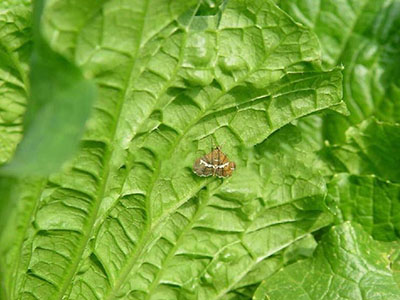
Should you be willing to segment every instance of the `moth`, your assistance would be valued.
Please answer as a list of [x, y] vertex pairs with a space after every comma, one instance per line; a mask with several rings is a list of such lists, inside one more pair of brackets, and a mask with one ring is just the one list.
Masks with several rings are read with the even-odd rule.
[[220, 147], [217, 146], [209, 153], [202, 157], [198, 158], [195, 162], [193, 166], [193, 170], [195, 174], [202, 177], [215, 176], [222, 178], [231, 176], [233, 171], [234, 171], [236, 166], [234, 162], [229, 161], [226, 155], [222, 152]]

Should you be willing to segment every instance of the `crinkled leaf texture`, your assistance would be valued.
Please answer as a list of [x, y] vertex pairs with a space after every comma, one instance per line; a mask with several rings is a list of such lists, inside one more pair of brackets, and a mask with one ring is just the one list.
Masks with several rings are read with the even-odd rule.
[[400, 124], [381, 122], [374, 119], [368, 119], [356, 126], [350, 127], [346, 132], [346, 143], [342, 144], [329, 146], [323, 151], [327, 159], [331, 164], [333, 172], [345, 172], [360, 175], [375, 175], [382, 179], [394, 182], [400, 182], [400, 168], [396, 167], [400, 165], [400, 157], [397, 150], [400, 149]]
[[[269, 0], [232, 0], [216, 15], [196, 15], [199, 7], [196, 1], [139, 0], [135, 1], [90, 1], [52, 1], [45, 14], [47, 36], [53, 48], [77, 62], [86, 75], [95, 78], [99, 88], [99, 96], [77, 155], [64, 171], [42, 180], [21, 180], [15, 188], [19, 192], [18, 207], [14, 212], [1, 242], [3, 284], [8, 298], [14, 299], [224, 299], [232, 291], [255, 282], [246, 278], [247, 274], [257, 274], [258, 264], [270, 264], [267, 259], [333, 221], [322, 202], [327, 191], [324, 179], [314, 166], [315, 156], [297, 145], [291, 155], [285, 155], [288, 145], [296, 145], [297, 135], [276, 131], [296, 119], [309, 114], [334, 107], [341, 103], [341, 70], [321, 71], [318, 41], [310, 31], [297, 24]], [[191, 169], [194, 159], [208, 151], [211, 143], [221, 145], [223, 150], [238, 166], [230, 179], [196, 178]]]
[[332, 0], [282, 0], [277, 1], [282, 8], [298, 21], [311, 28], [317, 34], [321, 44], [323, 63], [327, 66], [335, 66], [342, 63], [345, 67], [344, 78], [344, 99], [351, 113], [348, 119], [352, 123], [358, 123], [370, 116], [377, 116], [380, 120], [400, 122], [400, 80], [400, 73], [397, 63], [400, 58], [400, 42], [398, 29], [400, 25], [400, 2], [396, 0], [346, 0], [342, 1]]
[[[23, 127], [22, 124], [22, 118], [25, 111], [27, 96], [29, 92], [28, 67], [30, 54], [32, 49], [31, 14], [31, 10], [25, 2], [17, 1], [0, 1], [0, 93], [1, 97], [0, 102], [0, 165], [8, 161], [12, 156], [18, 143], [22, 136]], [[0, 232], [3, 227], [10, 209], [10, 200], [13, 179], [9, 178], [0, 178]], [[0, 298], [3, 290], [0, 285]]]
[[373, 175], [367, 176], [361, 176], [346, 174], [336, 174], [329, 184], [329, 191], [328, 198], [336, 211], [337, 223], [349, 220], [357, 222], [363, 226], [364, 230], [378, 240], [385, 241], [395, 241], [399, 239], [400, 229], [400, 185], [382, 180]]
[[18, 146], [12, 161], [4, 166], [0, 170], [2, 174], [14, 176], [26, 176], [39, 175], [46, 176], [59, 170], [64, 162], [72, 156], [76, 151], [93, 103], [96, 96], [96, 88], [93, 81], [85, 79], [77, 66], [52, 49], [43, 37], [41, 27], [42, 14], [46, 0], [37, 0], [34, 5], [33, 32], [34, 46], [30, 66], [30, 89], [28, 105], [24, 118], [24, 137]]
[[254, 297], [255, 300], [268, 299], [297, 299], [301, 300], [320, 299], [400, 299], [400, 290], [392, 270], [390, 262], [390, 248], [374, 240], [357, 224], [346, 222], [338, 226], [333, 226], [320, 242], [313, 258], [296, 263], [284, 268], [264, 281], [257, 290]]
[[400, 56], [399, 33], [398, 29], [400, 25], [400, 2], [395, 0], [291, 0], [274, 0], [278, 5], [297, 21], [310, 28], [317, 35], [321, 45], [323, 65], [329, 67], [342, 64], [344, 68], [343, 75], [344, 100], [350, 112], [349, 117], [337, 114], [325, 114], [321, 125], [314, 130], [321, 131], [323, 139], [335, 144], [345, 142], [345, 132], [349, 126], [354, 125], [372, 116], [382, 121], [391, 122], [400, 122], [400, 93], [400, 74], [397, 66]]
[[30, 26], [31, 16], [31, 10], [23, 6], [19, 6], [12, 9], [7, 7], [12, 5], [5, 2], [0, 3], [6, 8], [0, 9], [0, 87], [1, 92], [0, 111], [0, 164], [2, 164], [10, 159], [22, 135], [22, 117], [25, 110], [28, 91], [28, 77], [27, 73], [29, 56], [32, 48], [32, 35]]

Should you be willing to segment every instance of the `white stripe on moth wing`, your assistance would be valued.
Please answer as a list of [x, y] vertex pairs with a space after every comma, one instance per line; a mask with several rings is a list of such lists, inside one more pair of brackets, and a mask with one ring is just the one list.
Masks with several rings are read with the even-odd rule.
[[207, 177], [212, 175], [212, 173], [208, 174], [207, 175], [198, 173], [195, 171], [192, 172], [201, 177]]
[[230, 163], [228, 162], [227, 162], [221, 165], [213, 165], [208, 163], [201, 159], [200, 162], [200, 164], [202, 164], [206, 166], [207, 167], [216, 169], [220, 168], [224, 168]]
[[203, 164], [207, 167], [213, 168], [214, 166], [213, 165], [208, 163], [201, 159], [200, 162], [200, 164]]
[[228, 162], [224, 163], [225, 164], [215, 166], [214, 168], [221, 168], [221, 169], [226, 167], [229, 163], [230, 162]]

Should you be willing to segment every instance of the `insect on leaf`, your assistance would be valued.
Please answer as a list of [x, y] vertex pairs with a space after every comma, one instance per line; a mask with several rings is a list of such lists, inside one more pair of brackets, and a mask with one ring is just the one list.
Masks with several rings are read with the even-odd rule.
[[230, 177], [236, 166], [234, 162], [230, 162], [225, 154], [221, 150], [219, 146], [206, 155], [197, 159], [194, 164], [193, 169], [194, 173], [201, 177], [216, 176], [221, 178], [226, 177]]

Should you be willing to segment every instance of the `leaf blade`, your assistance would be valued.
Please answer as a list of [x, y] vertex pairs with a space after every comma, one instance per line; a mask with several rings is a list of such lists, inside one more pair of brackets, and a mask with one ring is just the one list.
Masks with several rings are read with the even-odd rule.
[[34, 39], [35, 44], [30, 67], [30, 99], [24, 119], [24, 137], [17, 148], [14, 159], [8, 164], [2, 167], [2, 175], [17, 176], [47, 175], [59, 169], [64, 162], [76, 151], [91, 109], [92, 102], [96, 96], [96, 88], [94, 83], [84, 78], [76, 66], [57, 53], [52, 50], [42, 36], [40, 27], [42, 12], [46, 1], [36, 1], [35, 6], [35, 13], [33, 25]]
[[392, 272], [388, 267], [387, 248], [378, 242], [372, 240], [370, 236], [363, 231], [359, 225], [354, 225], [348, 221], [341, 225], [333, 227], [323, 238], [316, 251], [314, 258], [296, 263], [283, 269], [263, 282], [255, 293], [254, 299], [264, 299], [268, 297], [272, 299], [284, 299], [288, 296], [293, 296], [299, 299], [312, 299], [331, 298], [339, 296], [345, 298], [358, 299], [380, 297], [395, 299], [400, 299], [400, 294]]
[[[255, 262], [284, 248], [312, 232], [329, 224], [332, 220], [321, 201], [326, 192], [324, 178], [299, 159], [270, 154], [267, 161], [263, 163], [264, 152], [252, 148], [293, 120], [313, 112], [333, 107], [341, 102], [341, 75], [339, 70], [322, 71], [318, 64], [319, 58], [315, 36], [295, 23], [269, 1], [233, 1], [220, 16], [197, 16], [195, 4], [188, 11], [173, 0], [174, 10], [157, 24], [157, 29], [146, 27], [153, 18], [152, 12], [142, 6], [135, 16], [132, 6], [109, 2], [91, 8], [90, 21], [83, 29], [78, 21], [72, 49], [53, 46], [61, 53], [74, 53], [83, 70], [94, 77], [99, 86], [99, 98], [82, 141], [82, 148], [66, 170], [49, 177], [37, 200], [38, 209], [31, 215], [35, 222], [31, 224], [21, 249], [31, 256], [19, 269], [20, 279], [15, 291], [18, 296], [35, 292], [37, 297], [61, 298], [66, 295], [72, 298], [154, 297], [163, 294], [193, 298], [191, 283], [198, 287], [198, 296], [220, 298], [233, 289]], [[231, 181], [220, 183], [195, 177], [191, 170], [194, 158], [209, 146], [210, 139], [222, 144], [224, 151], [241, 166]], [[224, 281], [217, 275], [232, 263], [231, 256], [243, 257], [236, 267], [239, 275]], [[189, 282], [174, 276], [170, 268], [188, 261], [193, 263], [194, 272], [182, 270], [182, 274], [192, 274]], [[195, 239], [210, 237], [203, 249], [185, 241], [186, 237]], [[252, 246], [255, 234], [271, 238], [271, 244]], [[273, 28], [269, 28], [271, 19], [254, 17], [260, 4], [263, 14], [275, 14]], [[243, 32], [249, 51], [243, 52], [239, 32]], [[139, 4], [164, 7], [165, 1], [145, 2]], [[174, 247], [168, 240], [178, 239], [177, 234], [185, 238]], [[69, 35], [59, 29], [54, 29], [55, 38]], [[241, 19], [247, 2], [253, 10]], [[273, 226], [283, 233], [281, 238], [274, 238]], [[227, 222], [218, 222], [211, 216], [224, 216]], [[55, 261], [59, 267], [50, 270], [45, 266]], [[163, 244], [170, 253], [157, 253]], [[183, 292], [176, 291], [174, 283], [182, 284]], [[270, 218], [257, 217], [257, 209], [264, 216], [271, 212]], [[249, 230], [242, 242], [240, 237], [248, 226]], [[209, 280], [221, 291], [214, 293]], [[276, 30], [279, 40], [269, 40]], [[166, 271], [158, 272], [154, 266], [161, 265]], [[238, 53], [245, 55], [246, 60], [241, 60]], [[153, 284], [145, 276], [154, 277]], [[266, 43], [261, 49], [257, 42]], [[218, 270], [217, 263], [222, 263], [222, 269]], [[119, 31], [124, 38], [116, 38]], [[176, 226], [176, 232], [167, 229]], [[226, 250], [220, 253], [216, 246]], [[252, 203], [247, 209], [244, 203]], [[59, 19], [53, 22], [67, 22]]]

